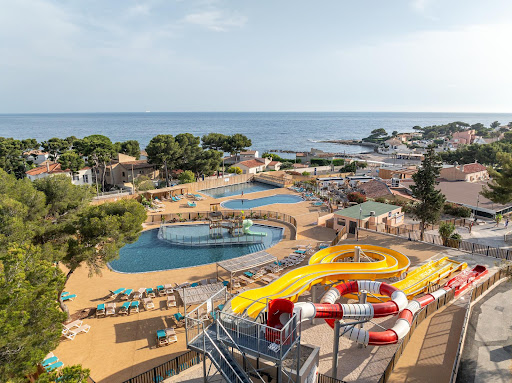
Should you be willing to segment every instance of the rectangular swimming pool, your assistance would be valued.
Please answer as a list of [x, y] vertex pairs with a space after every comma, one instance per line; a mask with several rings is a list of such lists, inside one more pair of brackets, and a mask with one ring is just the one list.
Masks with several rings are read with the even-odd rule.
[[248, 182], [234, 185], [230, 185], [211, 189], [200, 190], [200, 192], [210, 196], [214, 198], [220, 198], [232, 196], [241, 195], [243, 190], [244, 194], [252, 193], [261, 191], [270, 190], [278, 188], [279, 187], [275, 186], [257, 182]]

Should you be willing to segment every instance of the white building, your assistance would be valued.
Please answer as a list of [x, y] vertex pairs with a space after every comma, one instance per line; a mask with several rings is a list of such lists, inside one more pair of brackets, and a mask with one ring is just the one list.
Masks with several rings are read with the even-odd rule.
[[62, 174], [72, 178], [72, 183], [75, 185], [92, 185], [93, 181], [92, 172], [91, 168], [87, 167], [82, 168], [78, 172], [71, 174], [70, 170], [63, 170], [59, 163], [55, 164], [51, 164], [47, 162], [45, 165], [39, 166], [26, 172], [27, 177], [32, 181], [59, 174]]
[[242, 170], [243, 174], [255, 174], [259, 172], [265, 171], [267, 167], [272, 161], [267, 158], [257, 158], [254, 159], [243, 161], [234, 164], [235, 167], [239, 167]]
[[33, 150], [29, 152], [25, 152], [24, 155], [27, 156], [27, 160], [29, 161], [33, 161], [34, 165], [39, 165], [48, 160], [49, 158], [49, 153], [38, 150]]

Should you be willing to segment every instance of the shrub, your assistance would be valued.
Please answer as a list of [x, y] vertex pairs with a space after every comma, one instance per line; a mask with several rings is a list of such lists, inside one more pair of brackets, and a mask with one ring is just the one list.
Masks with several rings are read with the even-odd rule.
[[451, 215], [456, 217], [467, 218], [471, 216], [471, 209], [467, 207], [453, 203], [448, 203], [448, 202], [443, 205], [443, 210], [445, 214]]
[[355, 202], [359, 204], [365, 202], [366, 200], [366, 196], [358, 192], [352, 192], [347, 194], [347, 197], [350, 202]]
[[340, 166], [344, 165], [345, 161], [344, 159], [334, 159], [332, 162], [333, 166]]
[[234, 166], [230, 167], [225, 171], [228, 173], [241, 174], [243, 173], [242, 169], [238, 167], [232, 167]]
[[178, 176], [178, 180], [179, 179], [181, 183], [190, 183], [195, 182], [195, 177], [193, 172], [189, 170], [186, 170]]
[[313, 160], [312, 158], [310, 162], [311, 166], [326, 166], [330, 165], [330, 161], [326, 159], [317, 159], [314, 158]]
[[308, 176], [312, 173], [305, 171], [301, 173], [303, 174], [301, 175], [306, 176]]

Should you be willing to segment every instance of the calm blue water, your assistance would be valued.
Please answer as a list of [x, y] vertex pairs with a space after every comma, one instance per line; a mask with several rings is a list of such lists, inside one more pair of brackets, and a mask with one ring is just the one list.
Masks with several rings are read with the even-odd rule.
[[257, 182], [252, 182], [250, 183], [244, 183], [215, 188], [201, 190], [200, 192], [210, 196], [214, 198], [220, 198], [238, 195], [241, 195], [242, 191], [246, 194], [268, 190], [274, 189], [279, 187]]
[[281, 195], [276, 195], [249, 200], [245, 199], [239, 199], [229, 200], [221, 203], [221, 206], [225, 208], [237, 210], [250, 209], [267, 205], [274, 204], [289, 204], [301, 202], [304, 200], [299, 196], [295, 195], [279, 194]]
[[422, 126], [440, 124], [456, 121], [464, 121], [470, 124], [480, 122], [487, 125], [496, 120], [504, 124], [512, 120], [512, 114], [440, 113], [394, 113], [342, 112], [322, 113], [318, 112], [302, 113], [263, 113], [98, 113], [76, 114], [8, 114], [0, 115], [0, 137], [35, 138], [41, 141], [52, 137], [85, 136], [92, 134], [103, 134], [115, 141], [137, 139], [144, 148], [151, 138], [158, 134], [176, 134], [188, 132], [199, 136], [211, 132], [217, 132], [226, 134], [241, 133], [251, 138], [253, 143], [253, 148], [262, 151], [277, 149], [301, 151], [313, 147], [328, 151], [353, 153], [368, 150], [357, 146], [345, 146], [327, 143], [318, 143], [319, 140], [340, 139], [358, 139], [368, 136], [372, 129], [383, 128], [390, 134], [394, 129], [400, 132], [409, 131], [416, 125]]
[[[223, 260], [237, 257], [265, 249], [274, 245], [282, 239], [282, 229], [263, 225], [253, 225], [252, 229], [256, 232], [266, 232], [267, 236], [263, 237], [263, 243], [247, 245], [227, 246], [188, 246], [174, 245], [167, 241], [158, 239], [158, 229], [142, 232], [137, 242], [124, 246], [120, 251], [120, 257], [109, 264], [112, 270], [127, 273], [136, 273], [180, 268], [213, 263]], [[184, 235], [204, 235], [208, 233], [208, 225], [191, 225], [190, 229], [183, 231]]]

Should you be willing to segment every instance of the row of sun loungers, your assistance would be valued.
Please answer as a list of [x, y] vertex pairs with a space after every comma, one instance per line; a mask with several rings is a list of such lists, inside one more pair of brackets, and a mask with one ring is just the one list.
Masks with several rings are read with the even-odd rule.
[[46, 372], [51, 372], [55, 370], [64, 366], [64, 363], [57, 358], [52, 352], [50, 352], [41, 363]]

